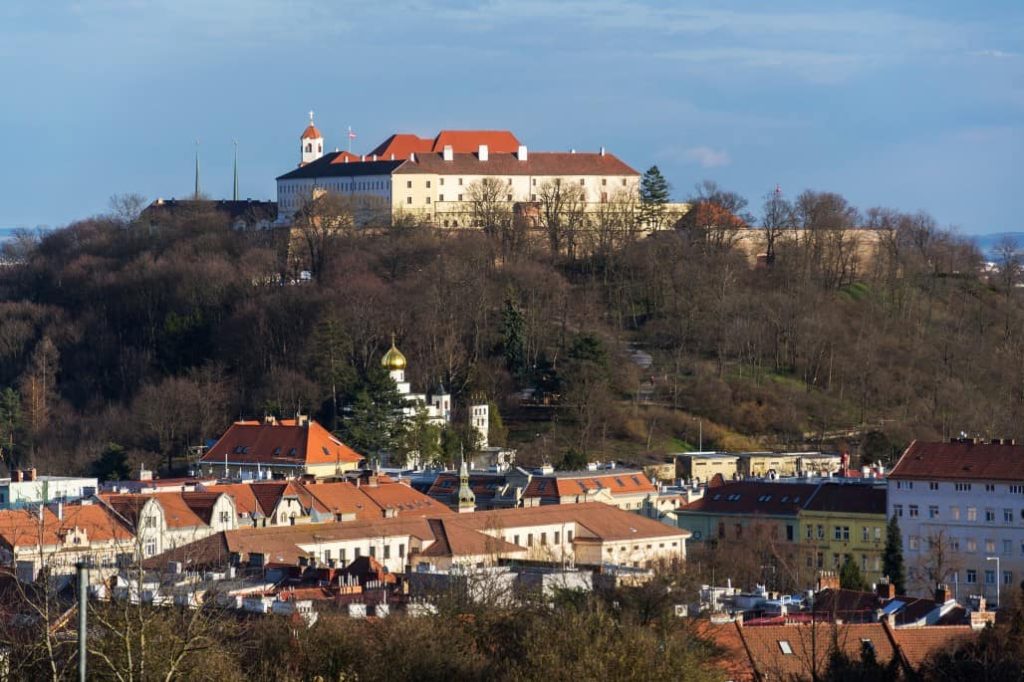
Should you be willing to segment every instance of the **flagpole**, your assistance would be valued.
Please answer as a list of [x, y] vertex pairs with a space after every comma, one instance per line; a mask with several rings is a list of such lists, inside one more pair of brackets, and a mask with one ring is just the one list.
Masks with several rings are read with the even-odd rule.
[[348, 126], [348, 133], [347, 137], [348, 147], [348, 153], [351, 153], [352, 135], [352, 130], [351, 126]]

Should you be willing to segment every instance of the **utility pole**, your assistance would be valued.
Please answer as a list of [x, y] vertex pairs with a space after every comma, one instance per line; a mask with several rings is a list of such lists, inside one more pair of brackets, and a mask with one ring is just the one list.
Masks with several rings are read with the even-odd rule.
[[78, 583], [78, 664], [79, 682], [86, 682], [87, 678], [87, 624], [88, 586], [88, 567], [84, 561], [76, 564]]

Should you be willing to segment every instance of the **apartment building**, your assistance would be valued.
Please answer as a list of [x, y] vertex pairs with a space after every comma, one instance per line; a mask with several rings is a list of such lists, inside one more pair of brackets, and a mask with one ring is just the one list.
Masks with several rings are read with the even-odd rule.
[[897, 517], [902, 533], [904, 559], [908, 568], [909, 590], [925, 594], [938, 582], [945, 582], [971, 594], [981, 594], [994, 604], [1000, 591], [1019, 583], [1024, 576], [1024, 447], [1011, 440], [954, 439], [948, 442], [913, 442], [901, 456], [888, 478], [888, 512]]

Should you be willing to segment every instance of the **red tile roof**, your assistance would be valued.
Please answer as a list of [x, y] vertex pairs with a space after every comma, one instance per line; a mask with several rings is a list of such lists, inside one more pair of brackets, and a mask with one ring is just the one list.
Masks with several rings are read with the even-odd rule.
[[848, 624], [816, 623], [812, 624], [778, 625], [742, 627], [740, 631], [754, 666], [758, 673], [771, 679], [788, 679], [792, 677], [810, 678], [814, 672], [821, 676], [827, 668], [833, 644], [855, 660], [859, 660], [866, 640], [873, 646], [876, 658], [882, 665], [889, 663], [896, 653], [887, 629], [881, 623]]
[[606, 490], [613, 495], [655, 494], [658, 490], [643, 472], [630, 470], [608, 470], [597, 472], [568, 472], [547, 476], [536, 476], [531, 479], [524, 493], [524, 497], [548, 499], [552, 500], [564, 497], [574, 496]]
[[976, 637], [978, 633], [968, 625], [958, 626], [932, 626], [912, 628], [902, 628], [891, 630], [891, 635], [899, 648], [904, 664], [914, 669], [918, 668], [931, 654], [941, 650], [951, 650], [958, 645]]
[[888, 478], [899, 479], [967, 480], [993, 480], [1024, 482], [1024, 445], [1009, 444], [975, 443], [971, 441], [943, 442], [923, 442], [914, 440], [909, 446], [890, 473]]
[[300, 466], [305, 465], [345, 463], [357, 463], [363, 460], [362, 456], [336, 438], [314, 420], [299, 424], [294, 420], [282, 420], [275, 423], [252, 421], [235, 422], [227, 431], [201, 459], [203, 463], [268, 464]]
[[305, 129], [301, 135], [300, 139], [310, 139], [321, 138], [323, 137], [319, 130], [311, 122]]
[[518, 151], [519, 140], [509, 131], [463, 130], [446, 130], [440, 132], [434, 139], [422, 138], [416, 135], [404, 133], [393, 134], [370, 152], [367, 156], [377, 155], [381, 159], [390, 159], [393, 154], [395, 159], [407, 159], [412, 153], [423, 154], [434, 152], [441, 153], [446, 145], [450, 145], [455, 153], [476, 153], [480, 145], [487, 145], [490, 153], [514, 153]]
[[817, 489], [817, 484], [806, 484], [776, 483], [756, 481], [727, 482], [720, 486], [708, 489], [703, 497], [681, 507], [678, 511], [717, 514], [734, 514], [795, 515]]
[[521, 160], [514, 154], [489, 152], [488, 161], [480, 161], [475, 151], [471, 153], [455, 153], [451, 161], [445, 161], [441, 153], [418, 153], [415, 161], [407, 161], [395, 170], [395, 174], [412, 174], [419, 173], [442, 174], [463, 173], [467, 175], [489, 175], [508, 176], [519, 175], [550, 176], [595, 175], [638, 176], [638, 172], [610, 153], [603, 154], [595, 153], [529, 152], [527, 160]]
[[715, 645], [719, 650], [714, 659], [715, 667], [726, 673], [726, 678], [734, 682], [753, 682], [756, 678], [741, 632], [742, 627], [735, 622], [715, 623], [701, 619], [694, 622], [695, 634]]
[[126, 541], [132, 538], [132, 531], [101, 504], [89, 504], [87, 505], [64, 505], [63, 510], [63, 519], [58, 519], [50, 508], [44, 506], [41, 520], [38, 510], [21, 509], [0, 511], [0, 542], [9, 547], [37, 547], [41, 542], [44, 547], [58, 544], [65, 533], [79, 527], [85, 531], [90, 542]]

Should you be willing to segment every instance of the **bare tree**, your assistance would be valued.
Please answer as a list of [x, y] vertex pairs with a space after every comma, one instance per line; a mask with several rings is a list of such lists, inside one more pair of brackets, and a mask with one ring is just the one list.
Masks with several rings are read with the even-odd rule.
[[765, 196], [763, 205], [761, 227], [764, 239], [766, 263], [770, 266], [775, 263], [777, 242], [785, 232], [794, 228], [796, 224], [796, 218], [793, 205], [782, 195], [781, 188], [777, 187]]
[[544, 183], [540, 188], [539, 196], [541, 207], [541, 221], [547, 234], [552, 255], [557, 256], [564, 253], [570, 261], [575, 260], [580, 230], [587, 224], [585, 191], [581, 186], [556, 179]]
[[123, 226], [127, 226], [135, 222], [142, 212], [146, 205], [146, 198], [140, 194], [134, 193], [129, 193], [125, 194], [117, 194], [110, 197], [109, 206], [113, 217], [120, 222]]
[[353, 233], [356, 224], [355, 205], [351, 198], [320, 190], [296, 212], [293, 222], [293, 236], [297, 238], [305, 254], [305, 260], [314, 279], [319, 277], [324, 271], [331, 249], [332, 243], [340, 236]]

